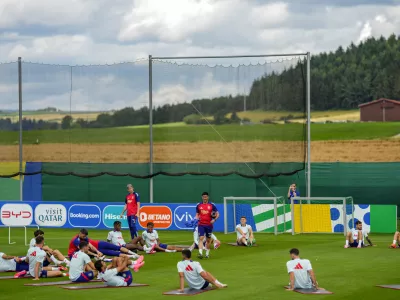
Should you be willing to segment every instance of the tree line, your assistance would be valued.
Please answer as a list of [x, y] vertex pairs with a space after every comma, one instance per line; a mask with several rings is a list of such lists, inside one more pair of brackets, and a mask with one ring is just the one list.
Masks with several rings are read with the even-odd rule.
[[[346, 49], [340, 46], [336, 51], [312, 56], [311, 63], [311, 110], [350, 109], [357, 108], [359, 104], [365, 103], [382, 97], [394, 99], [400, 99], [400, 57], [400, 38], [392, 35], [388, 38], [370, 38], [358, 45], [352, 44]], [[195, 99], [191, 103], [167, 104], [153, 109], [153, 123], [157, 124], [183, 121], [189, 124], [202, 124], [210, 122], [217, 124], [235, 123], [240, 121], [236, 113], [243, 111], [245, 97], [247, 110], [269, 110], [306, 112], [306, 64], [304, 60], [291, 67], [279, 73], [273, 72], [255, 80], [252, 84], [249, 95], [230, 95], [209, 99]], [[82, 118], [74, 119], [66, 115], [60, 124], [52, 122], [29, 120], [23, 120], [24, 130], [35, 129], [101, 128], [107, 127], [144, 125], [149, 123], [149, 109], [145, 107], [138, 109], [128, 107], [111, 113], [100, 113], [95, 120], [89, 121]], [[13, 123], [9, 120], [4, 119], [0, 121], [0, 130], [18, 130], [18, 123]], [[226, 116], [231, 113], [231, 117]]]

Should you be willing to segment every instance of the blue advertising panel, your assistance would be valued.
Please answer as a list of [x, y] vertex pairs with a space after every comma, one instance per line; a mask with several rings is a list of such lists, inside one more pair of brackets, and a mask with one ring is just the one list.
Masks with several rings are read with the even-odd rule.
[[[75, 228], [84, 228], [111, 229], [115, 221], [121, 221], [122, 227], [127, 230], [128, 226], [126, 214], [120, 220], [120, 215], [123, 209], [124, 205], [111, 205], [108, 203], [99, 202], [95, 203], [91, 202], [45, 202], [23, 201], [0, 201], [0, 225], [7, 226], [19, 226], [38, 225], [42, 227]], [[139, 229], [143, 230], [148, 222], [154, 222], [154, 227], [158, 230], [193, 230], [193, 228], [186, 227], [185, 223], [195, 218], [196, 212], [196, 204], [163, 204], [142, 204], [138, 218], [137, 224]], [[220, 217], [214, 226], [214, 231], [219, 232], [224, 232], [224, 213], [222, 204], [216, 204], [217, 208], [220, 213]]]

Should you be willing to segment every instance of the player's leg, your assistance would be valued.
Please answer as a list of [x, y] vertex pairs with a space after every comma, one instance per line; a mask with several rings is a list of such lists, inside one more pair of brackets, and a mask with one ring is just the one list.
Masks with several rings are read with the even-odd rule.
[[210, 251], [211, 247], [211, 243], [212, 241], [211, 237], [207, 236], [206, 237], [206, 245], [205, 243], [206, 256], [204, 257], [209, 258]]
[[65, 275], [60, 271], [59, 270], [57, 271], [53, 270], [55, 271], [50, 271], [42, 270], [42, 271], [40, 275], [41, 278], [45, 278], [60, 277], [61, 277]]
[[130, 231], [131, 239], [133, 239], [137, 237], [136, 221], [136, 217], [134, 216], [128, 216], [127, 220], [128, 222], [129, 229]]
[[[207, 280], [207, 282], [214, 284], [215, 286], [219, 288], [223, 288], [227, 287], [227, 285], [220, 282], [209, 272], [205, 271]], [[205, 288], [204, 286], [203, 289]]]
[[247, 246], [247, 240], [243, 237], [239, 238], [237, 240], [237, 245], [240, 246]]
[[136, 258], [139, 256], [126, 248], [115, 245], [107, 242], [101, 241], [99, 241], [98, 245], [99, 249], [98, 250], [105, 255], [110, 256], [120, 256], [121, 252], [129, 255], [134, 258]]
[[175, 252], [181, 252], [185, 249], [172, 245], [167, 245], [167, 249], [165, 250], [169, 250]]
[[392, 243], [391, 248], [396, 248], [400, 246], [400, 234], [397, 230], [397, 232], [395, 232], [393, 239], [393, 245]]
[[203, 244], [205, 240], [205, 227], [200, 225], [198, 227], [199, 243], [198, 242], [199, 251], [198, 258], [202, 259], [203, 257], [203, 250], [204, 246]]
[[363, 243], [363, 234], [361, 230], [358, 231], [357, 247], [358, 248], [360, 248], [364, 246]]
[[350, 231], [351, 232], [347, 232], [346, 237], [346, 242], [344, 247], [347, 248], [349, 248], [351, 244], [352, 245], [354, 244], [353, 235], [352, 237], [352, 232]]
[[50, 258], [56, 265], [60, 265], [64, 263], [69, 267], [70, 261], [63, 256], [59, 250], [55, 249], [56, 250], [52, 250], [52, 256], [51, 254]]

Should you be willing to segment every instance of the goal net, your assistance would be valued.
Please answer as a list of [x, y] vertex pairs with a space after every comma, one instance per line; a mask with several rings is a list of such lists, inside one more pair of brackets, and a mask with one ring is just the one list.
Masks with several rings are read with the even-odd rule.
[[354, 205], [352, 197], [292, 197], [290, 206], [292, 225], [292, 234], [305, 233], [340, 233], [345, 234], [354, 227], [355, 220], [354, 217]]
[[275, 235], [291, 230], [290, 213], [290, 205], [285, 203], [285, 199], [282, 197], [224, 197], [224, 233], [226, 234], [235, 232], [235, 228], [240, 222], [240, 217], [246, 217], [247, 221], [247, 224], [251, 225], [254, 232], [274, 233]]

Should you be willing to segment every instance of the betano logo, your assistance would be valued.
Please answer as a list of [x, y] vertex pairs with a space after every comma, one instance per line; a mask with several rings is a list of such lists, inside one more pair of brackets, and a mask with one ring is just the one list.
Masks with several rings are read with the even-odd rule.
[[146, 228], [148, 222], [154, 222], [154, 229], [166, 229], [170, 227], [173, 223], [173, 219], [172, 212], [170, 208], [166, 206], [142, 206], [140, 209], [139, 219], [139, 223], [141, 227]]

